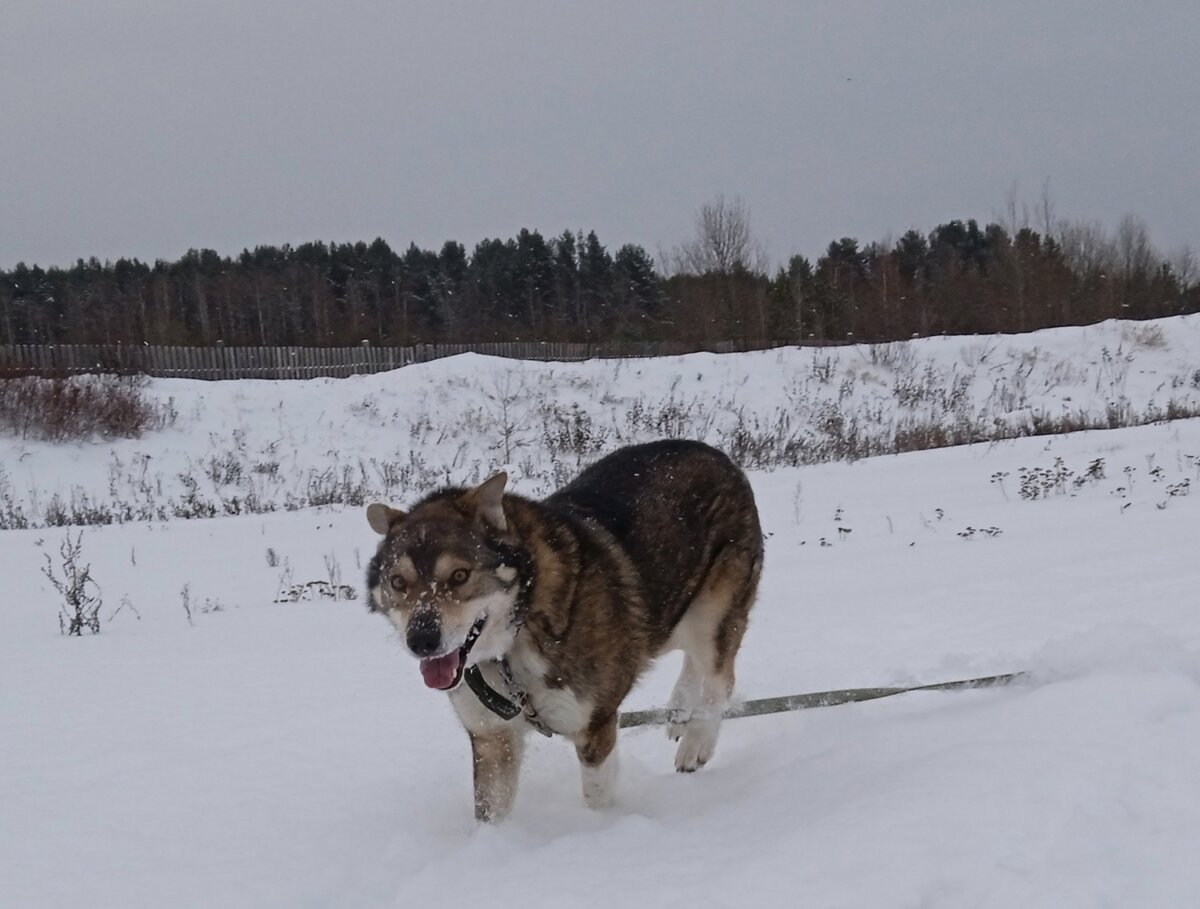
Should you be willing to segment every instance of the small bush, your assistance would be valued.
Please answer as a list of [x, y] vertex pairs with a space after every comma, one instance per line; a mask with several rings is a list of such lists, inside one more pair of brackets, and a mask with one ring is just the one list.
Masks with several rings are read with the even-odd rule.
[[161, 405], [145, 398], [146, 377], [105, 375], [51, 378], [23, 377], [0, 381], [0, 424], [24, 438], [36, 438], [54, 442], [88, 439], [94, 436], [136, 438], [148, 430], [162, 428], [173, 423], [176, 415], [171, 404]]
[[357, 592], [351, 585], [339, 584], [335, 585], [323, 580], [316, 580], [305, 583], [291, 584], [281, 589], [274, 602], [279, 604], [326, 600], [338, 601], [345, 600], [353, 600], [357, 598]]
[[1157, 325], [1133, 325], [1126, 329], [1122, 329], [1122, 335], [1136, 347], [1144, 349], [1163, 349], [1168, 345], [1162, 328]]
[[59, 608], [60, 633], [71, 636], [82, 636], [85, 629], [96, 635], [100, 632], [100, 620], [99, 613], [102, 603], [100, 589], [90, 574], [90, 564], [82, 564], [82, 530], [73, 541], [68, 531], [60, 546], [60, 565], [56, 566], [48, 553], [44, 554], [46, 563], [41, 570], [62, 598]]

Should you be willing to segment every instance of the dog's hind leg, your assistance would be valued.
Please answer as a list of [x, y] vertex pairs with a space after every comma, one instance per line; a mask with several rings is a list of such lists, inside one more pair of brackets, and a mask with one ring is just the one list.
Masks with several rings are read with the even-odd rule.
[[678, 772], [693, 772], [708, 762], [714, 753], [723, 716], [733, 690], [733, 675], [731, 662], [722, 670], [717, 668], [715, 658], [711, 651], [697, 656], [696, 660], [702, 667], [699, 671], [698, 699], [686, 721], [680, 728], [679, 744], [674, 762]]
[[672, 741], [678, 741], [684, 733], [687, 723], [699, 704], [701, 691], [701, 675], [691, 654], [685, 650], [681, 671], [667, 705], [669, 720], [667, 727], [667, 736]]
[[577, 753], [581, 765], [582, 785], [585, 803], [589, 808], [600, 809], [610, 807], [615, 800], [618, 759], [617, 743], [618, 715], [614, 713], [607, 715], [598, 715], [593, 717], [587, 728], [575, 737]]
[[503, 820], [510, 811], [516, 794], [521, 760], [525, 738], [520, 730], [500, 728], [481, 734], [468, 731], [471, 740], [474, 774], [475, 816], [477, 820], [488, 822]]
[[685, 650], [685, 665], [676, 690], [690, 692], [694, 703], [682, 726], [675, 762], [677, 772], [693, 772], [708, 762], [714, 753], [722, 720], [734, 687], [734, 662], [746, 627], [749, 610], [757, 591], [758, 560], [731, 557], [714, 566], [702, 590], [676, 628], [672, 639]]

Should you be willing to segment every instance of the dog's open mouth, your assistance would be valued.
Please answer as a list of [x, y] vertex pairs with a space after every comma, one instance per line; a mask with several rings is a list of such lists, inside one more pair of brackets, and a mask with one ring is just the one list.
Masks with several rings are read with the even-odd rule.
[[470, 630], [463, 645], [459, 648], [439, 657], [425, 658], [420, 661], [420, 668], [425, 684], [431, 688], [441, 690], [453, 690], [462, 680], [467, 657], [483, 629], [487, 616], [485, 615], [479, 618]]

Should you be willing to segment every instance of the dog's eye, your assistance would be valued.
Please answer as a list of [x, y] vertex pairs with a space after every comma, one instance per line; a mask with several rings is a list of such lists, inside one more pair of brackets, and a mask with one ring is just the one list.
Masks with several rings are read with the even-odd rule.
[[401, 593], [405, 592], [407, 586], [403, 577], [399, 575], [395, 575], [390, 578], [391, 587], [396, 591]]
[[451, 585], [457, 586], [466, 582], [470, 574], [469, 570], [462, 568], [458, 568], [450, 576], [449, 581]]

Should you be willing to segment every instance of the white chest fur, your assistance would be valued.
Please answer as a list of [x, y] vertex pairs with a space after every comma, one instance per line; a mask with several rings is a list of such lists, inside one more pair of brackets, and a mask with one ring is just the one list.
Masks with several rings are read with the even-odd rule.
[[[576, 697], [570, 689], [554, 687], [546, 684], [547, 663], [532, 647], [523, 645], [518, 635], [518, 642], [510, 651], [507, 658], [513, 682], [524, 691], [540, 722], [554, 732], [572, 738], [585, 729], [592, 715], [592, 705], [589, 700]], [[464, 682], [450, 693], [450, 699], [461, 721], [468, 730], [480, 734], [487, 734], [513, 724], [525, 725], [522, 717], [507, 722], [485, 707]], [[509, 688], [497, 662], [487, 661], [478, 665], [485, 681], [498, 692], [508, 693]]]
[[525, 637], [519, 633], [507, 658], [513, 681], [523, 689], [542, 723], [550, 729], [569, 738], [574, 737], [585, 729], [591, 717], [593, 706], [588, 699], [577, 697], [573, 691], [566, 687], [556, 687], [546, 682], [548, 664]]

